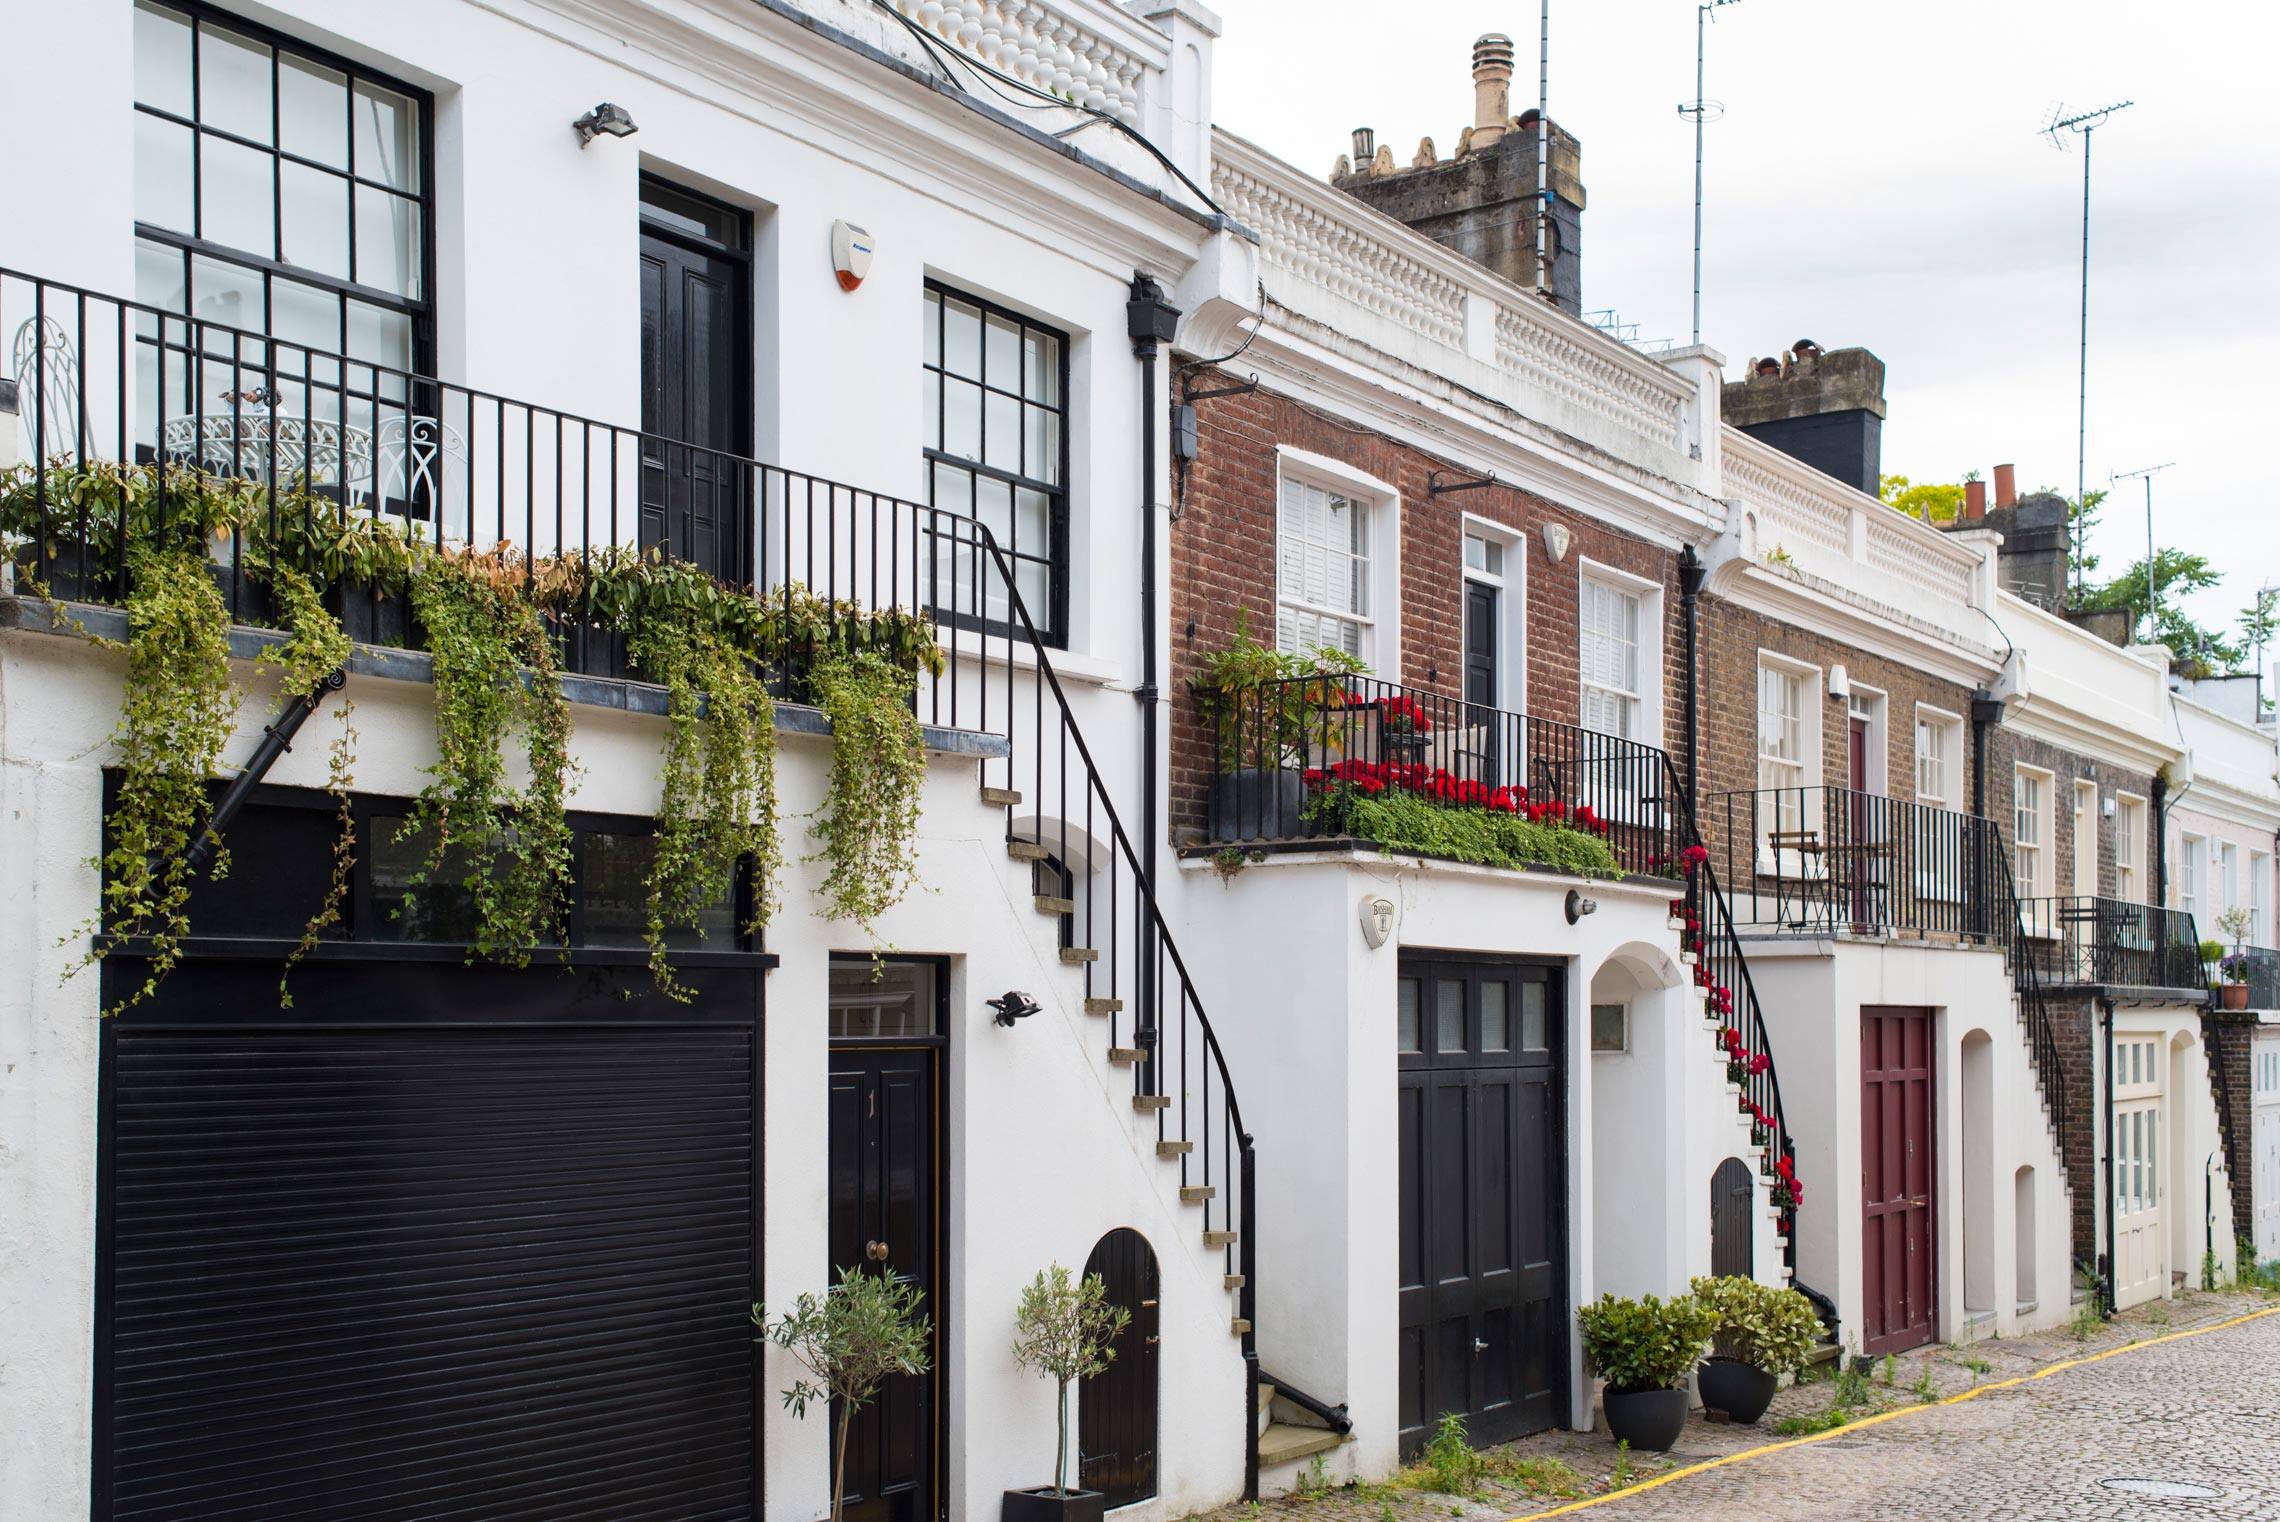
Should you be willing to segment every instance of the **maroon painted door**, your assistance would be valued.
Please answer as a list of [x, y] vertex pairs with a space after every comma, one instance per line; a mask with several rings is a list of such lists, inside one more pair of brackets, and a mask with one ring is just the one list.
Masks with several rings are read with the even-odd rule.
[[1937, 1285], [1933, 1133], [1933, 1015], [1930, 1009], [1868, 1006], [1862, 1009], [1861, 1044], [1862, 1082], [1863, 1310], [1862, 1353], [1877, 1355], [1920, 1347], [1933, 1340]]

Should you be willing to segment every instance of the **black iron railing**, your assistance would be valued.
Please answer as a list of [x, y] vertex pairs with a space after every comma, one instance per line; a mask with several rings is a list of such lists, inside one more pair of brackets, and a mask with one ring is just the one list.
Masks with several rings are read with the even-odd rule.
[[1846, 788], [1814, 786], [1722, 793], [1707, 800], [1708, 823], [1721, 874], [1735, 896], [1736, 915], [1745, 929], [1758, 933], [1828, 934], [1833, 932], [1991, 942], [2003, 935], [2003, 924], [1974, 895], [1979, 872], [2001, 855], [1994, 824], [1985, 818]]
[[2067, 1110], [2066, 1078], [2045, 990], [2047, 982], [2038, 943], [2029, 933], [2030, 917], [2016, 894], [2012, 871], [2015, 858], [1998, 831], [1989, 828], [1978, 839], [1974, 864], [1969, 873], [1976, 902], [1983, 891], [1987, 908], [1986, 918], [2000, 936], [2015, 996], [2041, 1086], [2048, 1119], [2055, 1135]]
[[2204, 965], [2194, 917], [2189, 912], [2100, 897], [2044, 897], [2019, 901], [2025, 941], [2045, 987], [2119, 986], [2187, 990], [2205, 999], [2213, 973]]
[[[553, 571], [643, 552], [703, 570], [718, 587], [775, 607], [809, 644], [830, 644], [879, 627], [882, 611], [926, 616], [944, 656], [939, 675], [919, 674], [912, 701], [924, 722], [1002, 737], [1004, 753], [981, 761], [984, 796], [1004, 808], [1007, 850], [1039, 871], [1039, 906], [1064, 922], [1062, 961], [1076, 971], [1113, 1063], [1129, 1068], [1131, 1094], [1238, 1298], [1243, 1354], [1255, 1389], [1257, 1278], [1253, 1150], [1223, 1052], [1035, 623], [1024, 585], [987, 526], [966, 515], [82, 289], [0, 270], [0, 377], [17, 385], [20, 466], [0, 476], [0, 554], [18, 583], [74, 602], [124, 602], [141, 546], [201, 542], [235, 618], [260, 621], [267, 607], [262, 568], [275, 560], [311, 573], [357, 638], [417, 646], [420, 632], [396, 598], [340, 574], [341, 543], [379, 534], [435, 549], [497, 551], [536, 586]], [[570, 617], [556, 619], [565, 670], [625, 676], [625, 630]], [[240, 509], [213, 533], [169, 515], [222, 488]], [[1255, 1478], [1257, 1429], [1245, 1414]]]
[[1672, 776], [1664, 751], [1639, 742], [1365, 676], [1283, 679], [1207, 698], [1215, 752], [1207, 811], [1213, 843], [1221, 845], [1335, 838], [1355, 833], [1345, 803], [1364, 790], [1387, 790], [1518, 814], [1553, 804], [1567, 821], [1585, 809], [1625, 871], [1666, 871], [1673, 857], [1667, 798]]
[[2243, 984], [2247, 987], [2246, 1008], [2261, 1010], [2280, 1009], [2280, 950], [2249, 946], [2238, 946], [2226, 952], [2219, 965], [2220, 981], [2229, 984]]

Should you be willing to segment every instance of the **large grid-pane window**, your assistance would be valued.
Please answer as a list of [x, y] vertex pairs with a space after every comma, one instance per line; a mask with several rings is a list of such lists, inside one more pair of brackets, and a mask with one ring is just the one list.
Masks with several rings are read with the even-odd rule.
[[1367, 501], [1298, 479], [1283, 478], [1277, 528], [1277, 647], [1292, 653], [1331, 647], [1366, 661], [1371, 657], [1372, 514]]
[[2020, 768], [2015, 770], [2014, 793], [2014, 836], [2016, 893], [2022, 898], [2038, 898], [2049, 894], [2050, 784], [2049, 775]]
[[[928, 502], [946, 515], [972, 520], [988, 530], [1037, 632], [1050, 644], [1064, 644], [1068, 599], [1067, 512], [1067, 336], [982, 300], [930, 282], [925, 291], [923, 349], [924, 453], [928, 470]], [[944, 523], [935, 539], [936, 608], [1001, 624], [1012, 617], [1004, 576], [971, 531]]]
[[282, 340], [277, 346], [173, 326], [143, 320], [137, 370], [139, 415], [172, 455], [232, 469], [275, 436], [319, 483], [368, 484], [373, 470], [375, 438], [393, 407], [401, 427], [410, 399], [399, 373], [424, 368], [430, 309], [429, 101], [422, 94], [207, 11], [139, 0], [134, 11], [136, 295], [146, 306]]
[[2123, 797], [2117, 800], [2114, 828], [2114, 843], [2116, 867], [2116, 896], [2126, 902], [2141, 902], [2141, 844], [2143, 840], [2143, 800]]
[[1761, 790], [1794, 789], [1804, 785], [1806, 773], [1805, 738], [1805, 677], [1787, 668], [1761, 665], [1758, 674], [1758, 785]]
[[2186, 834], [2181, 840], [2180, 867], [2178, 882], [2179, 908], [2189, 914], [2198, 914], [2204, 900], [2203, 887], [2207, 843], [2204, 837]]
[[1641, 597], [1628, 590], [1586, 577], [1580, 582], [1580, 655], [1582, 727], [1623, 738], [1637, 737], [1643, 698], [1640, 636], [1642, 617]]

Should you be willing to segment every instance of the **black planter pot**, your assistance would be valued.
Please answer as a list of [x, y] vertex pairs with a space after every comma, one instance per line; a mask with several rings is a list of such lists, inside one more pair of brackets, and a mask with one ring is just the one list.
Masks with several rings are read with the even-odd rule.
[[1250, 840], [1276, 840], [1297, 838], [1304, 834], [1304, 790], [1301, 776], [1288, 770], [1244, 769], [1214, 774], [1210, 784], [1209, 811], [1212, 843], [1219, 844]]
[[1698, 1374], [1698, 1384], [1704, 1407], [1725, 1412], [1735, 1423], [1754, 1424], [1764, 1413], [1778, 1388], [1778, 1377], [1737, 1359], [1713, 1356], [1701, 1365]]
[[1066, 1495], [1056, 1496], [1050, 1486], [1031, 1490], [1010, 1490], [1004, 1493], [1000, 1522], [1100, 1522], [1104, 1514], [1105, 1496], [1102, 1492], [1072, 1489]]
[[1689, 1404], [1687, 1389], [1681, 1388], [1628, 1391], [1606, 1390], [1603, 1403], [1610, 1434], [1636, 1450], [1662, 1452], [1672, 1448], [1683, 1431]]

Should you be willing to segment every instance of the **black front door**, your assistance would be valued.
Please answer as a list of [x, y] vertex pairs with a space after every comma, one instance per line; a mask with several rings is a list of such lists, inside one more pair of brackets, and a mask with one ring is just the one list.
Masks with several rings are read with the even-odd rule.
[[1504, 1441], [1554, 1425], [1561, 1416], [1568, 1356], [1564, 1260], [1563, 980], [1557, 967], [1510, 960], [1403, 956], [1399, 983], [1400, 1267], [1400, 1440], [1405, 1456], [1423, 1447], [1442, 1415], [1460, 1415], [1475, 1445]]
[[943, 1055], [937, 1018], [940, 970], [931, 963], [887, 962], [875, 977], [870, 957], [833, 965], [828, 1117], [830, 1188], [829, 1243], [833, 1281], [848, 1267], [892, 1275], [922, 1291], [920, 1307], [933, 1329], [931, 1368], [923, 1375], [894, 1377], [850, 1425], [845, 1465], [846, 1522], [932, 1522], [941, 1515], [942, 1489], [938, 1464], [942, 1354], [945, 1348], [941, 1216], [943, 1193], [939, 1082]]
[[1499, 594], [1496, 588], [1468, 580], [1465, 587], [1464, 646], [1464, 695], [1467, 703], [1492, 708], [1498, 703], [1496, 649], [1498, 641], [1498, 612]]
[[752, 504], [758, 490], [741, 461], [750, 454], [749, 219], [745, 214], [646, 176], [642, 184], [641, 272], [643, 404], [640, 545], [697, 564], [730, 587], [752, 582]]
[[1102, 1237], [1086, 1263], [1085, 1275], [1101, 1275], [1109, 1304], [1124, 1308], [1131, 1319], [1111, 1345], [1112, 1358], [1104, 1372], [1082, 1382], [1079, 1398], [1082, 1488], [1102, 1492], [1107, 1509], [1124, 1506], [1156, 1495], [1155, 1453], [1157, 1437], [1159, 1320], [1159, 1278], [1156, 1258], [1146, 1239], [1130, 1228], [1119, 1228]]

